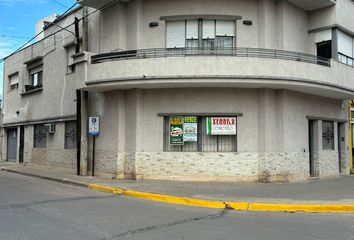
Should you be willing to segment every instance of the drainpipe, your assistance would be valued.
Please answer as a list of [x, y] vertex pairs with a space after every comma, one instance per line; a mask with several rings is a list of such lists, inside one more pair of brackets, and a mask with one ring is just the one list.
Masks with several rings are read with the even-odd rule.
[[76, 90], [77, 98], [77, 175], [87, 176], [88, 172], [88, 120], [87, 122], [88, 116], [88, 91]]
[[354, 174], [353, 163], [353, 135], [352, 118], [352, 108], [354, 101], [352, 100], [350, 101], [349, 102], [349, 143], [350, 165], [350, 173], [353, 174]]
[[80, 52], [80, 41], [79, 26], [79, 22], [80, 22], [78, 18], [76, 16], [75, 19], [74, 23], [75, 29], [75, 34], [74, 32], [75, 40], [75, 52], [76, 54]]
[[[88, 45], [88, 21], [87, 17], [85, 17], [83, 18], [82, 33], [82, 51], [88, 51], [89, 46]], [[84, 6], [83, 9], [83, 16], [87, 16], [88, 14], [88, 7]]]

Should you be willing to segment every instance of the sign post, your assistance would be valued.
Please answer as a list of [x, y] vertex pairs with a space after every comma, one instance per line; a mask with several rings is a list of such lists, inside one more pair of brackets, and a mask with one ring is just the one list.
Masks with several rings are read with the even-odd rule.
[[89, 117], [89, 135], [93, 137], [93, 141], [92, 164], [92, 176], [96, 175], [95, 174], [95, 140], [96, 136], [99, 136], [100, 130], [100, 124], [99, 117]]

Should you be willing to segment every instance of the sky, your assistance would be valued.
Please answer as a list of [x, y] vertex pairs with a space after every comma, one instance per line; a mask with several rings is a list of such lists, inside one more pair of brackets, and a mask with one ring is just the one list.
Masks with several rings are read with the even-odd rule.
[[[0, 60], [16, 50], [22, 45], [35, 36], [35, 26], [38, 21], [52, 14], [60, 14], [64, 12], [76, 2], [76, 0], [0, 0]], [[3, 63], [0, 63], [0, 94], [3, 95]]]

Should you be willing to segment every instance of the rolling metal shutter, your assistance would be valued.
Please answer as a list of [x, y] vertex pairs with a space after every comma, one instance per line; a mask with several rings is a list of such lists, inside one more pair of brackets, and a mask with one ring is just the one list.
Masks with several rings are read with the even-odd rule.
[[338, 31], [338, 52], [339, 52], [352, 58], [353, 56], [353, 38], [350, 36], [340, 31]]
[[216, 35], [219, 36], [230, 36], [234, 37], [235, 35], [235, 22], [233, 21], [229, 21], [217, 20], [216, 23]]
[[203, 20], [203, 39], [214, 39], [215, 37], [215, 21], [213, 20]]
[[185, 35], [186, 37], [185, 28], [185, 21], [172, 21], [166, 23], [166, 47], [169, 48], [184, 48], [185, 46]]
[[187, 35], [186, 38], [189, 39], [198, 39], [198, 20], [188, 20], [186, 26], [187, 27], [186, 30]]

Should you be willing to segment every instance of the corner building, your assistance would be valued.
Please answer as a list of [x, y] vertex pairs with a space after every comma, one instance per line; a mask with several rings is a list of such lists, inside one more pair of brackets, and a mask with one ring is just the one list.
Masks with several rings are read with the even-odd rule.
[[[96, 175], [125, 179], [165, 179], [203, 181], [287, 181], [342, 174], [348, 174], [350, 169], [348, 100], [354, 98], [354, 2], [350, 0], [318, 0], [314, 1], [282, 0], [235, 0], [205, 1], [197, 0], [181, 1], [154, 0], [110, 1], [80, 0], [81, 7], [71, 12], [46, 28], [43, 40], [7, 58], [5, 62], [4, 127], [7, 140], [3, 145], [3, 160], [80, 170], [81, 175], [91, 174], [93, 162], [93, 139], [88, 133], [88, 118], [94, 116], [100, 118], [100, 134], [95, 139], [94, 167]], [[74, 16], [89, 15], [78, 24], [80, 38], [75, 43], [73, 34], [59, 29], [56, 25], [65, 26], [73, 22]]]

